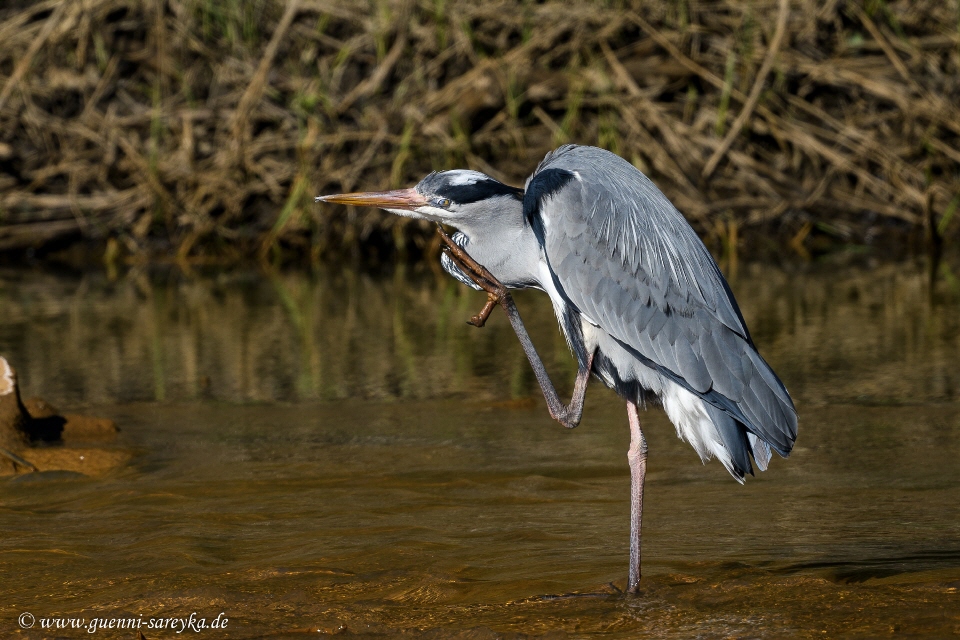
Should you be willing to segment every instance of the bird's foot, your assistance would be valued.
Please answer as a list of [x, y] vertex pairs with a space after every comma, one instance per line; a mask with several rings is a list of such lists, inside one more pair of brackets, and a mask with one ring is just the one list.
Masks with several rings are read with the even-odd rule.
[[487, 293], [488, 299], [481, 311], [469, 319], [467, 323], [477, 327], [483, 327], [494, 307], [499, 304], [503, 304], [509, 295], [506, 287], [483, 266], [478, 263], [465, 251], [452, 240], [438, 223], [437, 230], [442, 242], [441, 248], [454, 263], [476, 284]]

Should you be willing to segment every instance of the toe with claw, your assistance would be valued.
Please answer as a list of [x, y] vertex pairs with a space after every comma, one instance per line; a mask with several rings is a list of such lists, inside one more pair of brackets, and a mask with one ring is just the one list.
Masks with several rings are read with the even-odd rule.
[[465, 251], [453, 241], [447, 233], [438, 224], [437, 229], [442, 242], [442, 249], [470, 279], [487, 293], [488, 299], [481, 311], [469, 319], [467, 323], [477, 327], [483, 327], [494, 307], [505, 302], [509, 294], [505, 286], [484, 267], [478, 263]]

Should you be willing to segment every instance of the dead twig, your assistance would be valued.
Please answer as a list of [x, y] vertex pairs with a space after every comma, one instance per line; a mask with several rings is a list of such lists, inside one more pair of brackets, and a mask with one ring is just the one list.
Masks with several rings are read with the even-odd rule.
[[232, 130], [234, 139], [239, 145], [242, 141], [250, 111], [261, 96], [271, 67], [281, 42], [296, 16], [299, 0], [287, 0], [286, 8], [264, 52], [257, 70], [239, 101], [233, 116]]
[[13, 72], [0, 91], [0, 111], [2, 111], [6, 101], [13, 89], [19, 82], [30, 66], [34, 57], [43, 46], [57, 24], [69, 3], [65, 1], [57, 5], [26, 52], [16, 65]]
[[778, 16], [775, 31], [760, 69], [745, 103], [730, 129], [718, 148], [714, 152], [705, 165], [701, 174], [704, 179], [708, 179], [712, 174], [752, 114], [759, 98], [767, 76], [771, 70], [784, 36], [789, 15], [789, 0], [779, 0]]

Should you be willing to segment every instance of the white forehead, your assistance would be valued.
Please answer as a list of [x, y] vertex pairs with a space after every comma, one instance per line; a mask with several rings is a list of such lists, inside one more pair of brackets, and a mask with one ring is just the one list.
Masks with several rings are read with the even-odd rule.
[[451, 170], [442, 173], [444, 182], [452, 186], [461, 186], [475, 184], [480, 181], [489, 180], [488, 176], [479, 172], [471, 170]]

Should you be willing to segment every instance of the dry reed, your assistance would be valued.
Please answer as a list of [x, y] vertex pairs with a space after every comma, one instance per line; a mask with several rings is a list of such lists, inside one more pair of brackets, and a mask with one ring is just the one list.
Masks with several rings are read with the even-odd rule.
[[0, 251], [60, 247], [83, 238], [110, 257], [200, 259], [331, 255], [362, 244], [387, 250], [423, 244], [430, 231], [419, 224], [369, 211], [321, 210], [310, 202], [317, 193], [411, 185], [428, 170], [466, 166], [519, 185], [544, 152], [563, 142], [598, 144], [621, 154], [650, 175], [702, 233], [730, 253], [746, 238], [807, 255], [824, 241], [867, 244], [884, 231], [941, 242], [960, 233], [960, 6], [957, 1], [671, 0], [602, 3], [438, 0], [405, 1], [275, 0], [44, 0], [0, 9]]

